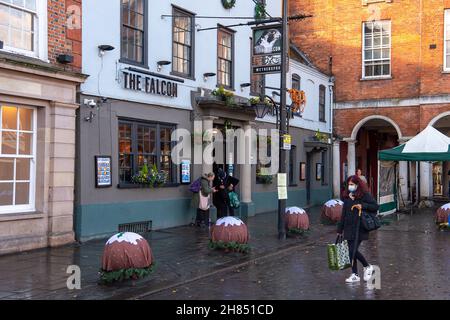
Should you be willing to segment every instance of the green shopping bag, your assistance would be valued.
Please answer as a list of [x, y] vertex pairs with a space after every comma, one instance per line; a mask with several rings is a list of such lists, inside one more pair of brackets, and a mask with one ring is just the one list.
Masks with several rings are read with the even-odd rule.
[[346, 240], [343, 240], [341, 236], [338, 236], [334, 244], [328, 244], [327, 248], [328, 250], [328, 265], [331, 270], [342, 270], [351, 267], [348, 244]]

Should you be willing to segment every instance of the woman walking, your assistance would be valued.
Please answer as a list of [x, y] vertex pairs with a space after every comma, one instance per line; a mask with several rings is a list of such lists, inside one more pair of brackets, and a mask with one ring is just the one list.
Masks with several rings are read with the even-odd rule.
[[376, 215], [379, 207], [376, 201], [368, 191], [367, 185], [356, 175], [347, 178], [347, 190], [344, 191], [343, 196], [343, 202], [344, 202], [341, 220], [338, 225], [338, 235], [342, 236], [342, 232], [344, 239], [348, 241], [350, 258], [351, 260], [355, 249], [356, 251], [355, 258], [352, 262], [352, 275], [346, 279], [346, 283], [351, 283], [360, 282], [360, 278], [358, 273], [357, 260], [360, 261], [364, 268], [364, 281], [368, 281], [374, 272], [373, 266], [368, 263], [363, 255], [358, 250], [363, 240], [368, 240], [369, 236], [369, 232], [360, 227], [357, 231], [359, 216], [358, 211], [363, 210], [371, 214]]
[[[208, 226], [209, 222], [209, 205], [205, 205], [200, 198], [201, 196], [203, 201], [209, 201], [210, 195], [217, 191], [213, 188], [211, 186], [215, 176], [214, 173], [208, 173], [201, 177], [200, 181], [201, 185], [199, 192], [194, 193], [192, 200], [192, 207], [197, 208], [196, 223], [197, 227], [204, 227]], [[208, 200], [204, 199], [208, 197]]]

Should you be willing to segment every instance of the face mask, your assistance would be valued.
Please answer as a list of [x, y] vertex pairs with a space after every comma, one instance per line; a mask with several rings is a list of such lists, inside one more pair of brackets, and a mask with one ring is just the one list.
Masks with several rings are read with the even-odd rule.
[[355, 192], [357, 189], [357, 185], [350, 185], [349, 184], [348, 189], [350, 192]]

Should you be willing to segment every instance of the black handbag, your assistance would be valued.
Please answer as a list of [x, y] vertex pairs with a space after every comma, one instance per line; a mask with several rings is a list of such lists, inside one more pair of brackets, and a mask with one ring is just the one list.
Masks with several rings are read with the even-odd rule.
[[372, 231], [379, 229], [381, 227], [381, 223], [378, 217], [375, 215], [365, 211], [363, 211], [361, 217], [361, 224], [364, 229], [369, 232]]

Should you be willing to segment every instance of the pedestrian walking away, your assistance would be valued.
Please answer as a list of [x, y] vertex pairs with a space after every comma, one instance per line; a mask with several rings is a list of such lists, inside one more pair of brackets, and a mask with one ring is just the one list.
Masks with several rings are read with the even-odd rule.
[[376, 215], [378, 211], [379, 207], [372, 195], [368, 191], [367, 185], [356, 175], [347, 178], [347, 189], [343, 194], [343, 208], [341, 220], [338, 224], [337, 233], [348, 241], [350, 259], [352, 263], [352, 275], [346, 279], [346, 283], [351, 283], [360, 282], [360, 277], [358, 272], [357, 261], [360, 261], [364, 268], [364, 281], [368, 281], [374, 272], [373, 266], [369, 264], [363, 255], [359, 252], [359, 248], [362, 242], [369, 239], [369, 232], [360, 226], [360, 219], [359, 211], [364, 211], [372, 215]]
[[216, 190], [212, 187], [212, 183], [215, 177], [214, 173], [208, 173], [203, 176], [194, 182], [191, 186], [191, 191], [193, 192], [192, 203], [193, 208], [197, 209], [197, 212], [195, 224], [200, 227], [201, 226], [207, 226], [209, 223], [209, 213], [210, 197]]

